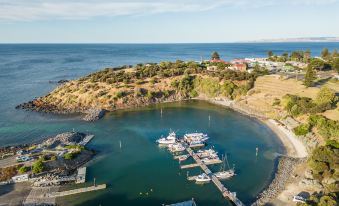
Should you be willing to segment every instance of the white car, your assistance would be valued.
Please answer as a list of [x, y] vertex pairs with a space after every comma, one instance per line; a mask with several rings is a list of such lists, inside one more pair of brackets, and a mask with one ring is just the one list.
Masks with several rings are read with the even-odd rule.
[[19, 162], [23, 162], [31, 160], [31, 158], [27, 156], [18, 156], [17, 158], [16, 156], [16, 161]]
[[306, 199], [302, 197], [297, 195], [298, 196], [293, 196], [293, 202], [297, 202], [306, 203]]

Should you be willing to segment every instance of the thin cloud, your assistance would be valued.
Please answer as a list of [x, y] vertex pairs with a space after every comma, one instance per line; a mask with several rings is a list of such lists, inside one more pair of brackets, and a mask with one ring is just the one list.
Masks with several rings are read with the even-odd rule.
[[191, 12], [198, 12], [212, 10], [217, 8], [230, 7], [240, 8], [274, 6], [277, 5], [307, 5], [330, 4], [338, 2], [338, 0], [218, 0], [214, 1], [204, 0], [134, 0], [130, 1], [104, 0], [82, 0], [84, 1], [76, 0], [0, 0], [0, 21], [29, 21], [49, 19], [87, 19], [95, 17], [109, 17], [125, 15], [150, 15], [158, 13]]

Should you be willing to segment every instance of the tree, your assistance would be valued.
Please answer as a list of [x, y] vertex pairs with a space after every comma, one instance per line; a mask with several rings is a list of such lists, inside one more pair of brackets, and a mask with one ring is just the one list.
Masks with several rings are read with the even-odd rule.
[[316, 74], [314, 69], [310, 66], [308, 66], [306, 72], [304, 81], [304, 85], [307, 87], [309, 87], [313, 85], [313, 82], [316, 78], [315, 74]]
[[32, 166], [32, 172], [35, 174], [40, 173], [42, 172], [44, 168], [43, 163], [41, 160], [39, 160], [35, 162]]
[[304, 52], [304, 57], [303, 58], [304, 62], [308, 63], [310, 60], [311, 56], [311, 52], [309, 49]]
[[220, 54], [219, 56], [218, 52], [214, 51], [212, 54], [211, 59], [214, 60], [220, 60]]
[[322, 58], [326, 60], [328, 60], [330, 56], [329, 50], [326, 48], [324, 48], [321, 53]]
[[270, 52], [269, 50], [267, 54], [269, 58], [273, 56], [273, 54], [274, 56], [273, 51], [270, 50]]
[[311, 60], [309, 65], [314, 69], [321, 70], [325, 67], [325, 63], [324, 61], [320, 59], [315, 58]]
[[332, 53], [332, 58], [338, 58], [339, 56], [337, 49], [334, 49]]
[[331, 62], [331, 68], [339, 73], [339, 57], [335, 57], [337, 58], [333, 58]]

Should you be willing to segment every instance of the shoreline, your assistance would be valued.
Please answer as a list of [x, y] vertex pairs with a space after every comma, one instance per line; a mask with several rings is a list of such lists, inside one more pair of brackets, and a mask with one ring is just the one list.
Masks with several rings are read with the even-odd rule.
[[300, 192], [302, 188], [297, 184], [300, 182], [290, 182], [290, 179], [292, 179], [295, 168], [303, 164], [304, 160], [307, 158], [308, 154], [307, 150], [304, 144], [296, 137], [292, 131], [285, 127], [280, 123], [276, 120], [270, 119], [262, 115], [254, 114], [244, 108], [240, 108], [234, 101], [230, 100], [220, 100], [202, 99], [198, 99], [209, 102], [213, 104], [220, 105], [254, 118], [266, 125], [277, 137], [281, 143], [285, 150], [285, 154], [278, 158], [278, 164], [277, 168], [274, 172], [272, 181], [259, 193], [255, 202], [250, 205], [255, 206], [268, 204], [275, 203], [279, 202], [278, 206], [287, 205], [295, 205], [295, 203], [290, 202], [290, 197], [283, 194], [293, 194], [296, 190]]

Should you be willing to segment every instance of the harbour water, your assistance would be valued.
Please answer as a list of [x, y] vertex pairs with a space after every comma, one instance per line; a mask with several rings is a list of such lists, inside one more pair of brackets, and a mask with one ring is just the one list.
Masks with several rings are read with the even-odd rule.
[[[137, 110], [119, 111], [106, 115], [104, 119], [94, 123], [80, 122], [76, 116], [65, 116], [36, 113], [13, 109], [18, 104], [45, 94], [57, 86], [55, 82], [61, 79], [74, 79], [100, 69], [122, 65], [180, 59], [198, 61], [202, 58], [207, 59], [212, 51], [218, 51], [224, 59], [265, 56], [268, 49], [278, 54], [286, 51], [311, 49], [313, 55], [319, 55], [322, 48], [326, 47], [330, 49], [339, 48], [339, 43], [267, 43], [265, 44], [165, 44], [161, 45], [143, 44], [59, 44], [55, 45], [35, 44], [0, 44], [0, 145], [3, 146], [39, 140], [45, 136], [72, 130], [91, 132], [96, 136], [89, 145], [100, 152], [88, 166], [89, 181], [95, 177], [98, 183], [105, 183], [109, 186], [107, 190], [65, 198], [58, 201], [63, 205], [157, 205], [190, 199], [194, 197], [199, 205], [225, 205], [225, 201], [212, 184], [200, 186], [186, 180], [186, 171], [181, 171], [178, 164], [167, 151], [158, 148], [154, 141], [162, 135], [167, 135], [170, 129], [177, 130], [179, 134], [197, 131], [206, 133], [211, 136], [210, 141], [221, 154], [228, 153], [230, 162], [236, 166], [238, 175], [224, 184], [229, 188], [237, 192], [240, 199], [247, 203], [252, 201], [256, 196], [269, 182], [274, 170], [275, 159], [274, 154], [283, 150], [279, 142], [271, 131], [259, 122], [221, 107], [202, 102], [185, 102], [154, 106]], [[161, 118], [160, 106], [163, 110], [163, 117]], [[258, 157], [254, 154], [259, 147]], [[199, 169], [191, 172], [199, 174]]]

